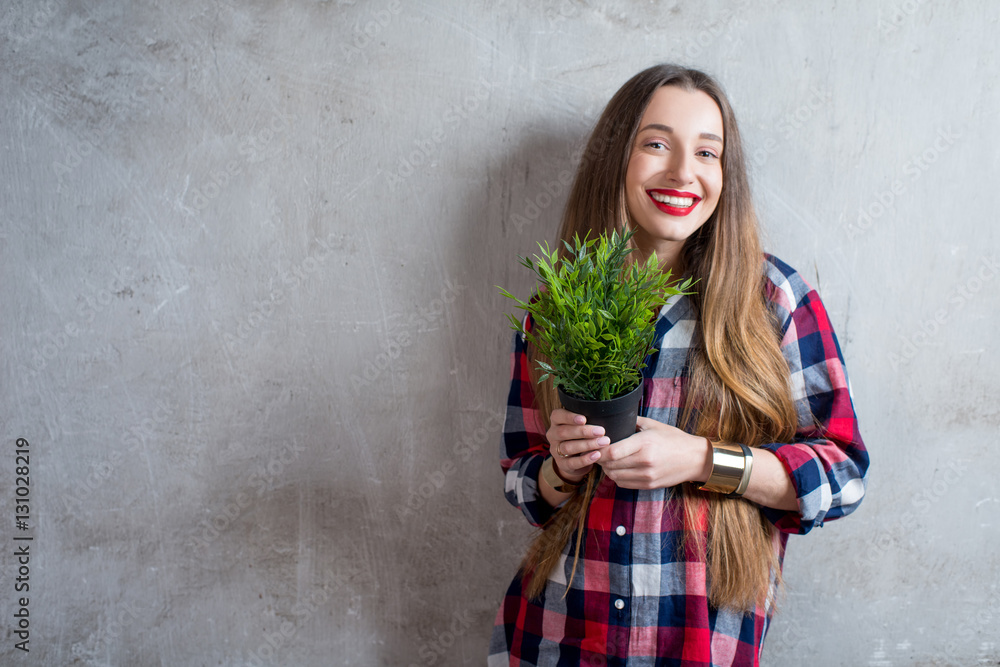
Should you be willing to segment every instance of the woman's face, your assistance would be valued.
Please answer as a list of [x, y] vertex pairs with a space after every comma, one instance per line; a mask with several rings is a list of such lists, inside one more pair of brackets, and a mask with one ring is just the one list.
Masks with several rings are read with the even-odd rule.
[[723, 145], [723, 123], [721, 113], [715, 101], [703, 91], [688, 91], [675, 86], [662, 86], [655, 92], [641, 119], [635, 142], [632, 147], [625, 182], [628, 211], [636, 231], [635, 239], [639, 247], [647, 251], [656, 251], [659, 258], [669, 266], [674, 264], [685, 241], [707, 221], [717, 206], [723, 184], [721, 160]]

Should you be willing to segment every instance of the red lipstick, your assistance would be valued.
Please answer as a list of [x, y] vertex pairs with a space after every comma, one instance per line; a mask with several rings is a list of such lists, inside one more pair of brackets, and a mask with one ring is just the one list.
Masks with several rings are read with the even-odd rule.
[[[693, 193], [668, 189], [654, 189], [647, 190], [647, 194], [655, 206], [660, 210], [668, 214], [675, 216], [685, 216], [691, 213], [701, 201], [701, 197]], [[661, 196], [680, 197], [693, 199], [692, 205], [686, 207], [681, 207], [658, 201], [652, 196], [655, 194]]]

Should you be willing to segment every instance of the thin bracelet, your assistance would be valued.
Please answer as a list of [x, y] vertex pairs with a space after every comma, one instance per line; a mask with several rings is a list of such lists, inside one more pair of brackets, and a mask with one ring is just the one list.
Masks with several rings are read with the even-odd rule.
[[546, 458], [543, 462], [540, 470], [541, 476], [554, 490], [560, 493], [573, 493], [576, 489], [580, 487], [582, 482], [571, 482], [562, 478], [555, 466], [554, 460], [551, 456]]

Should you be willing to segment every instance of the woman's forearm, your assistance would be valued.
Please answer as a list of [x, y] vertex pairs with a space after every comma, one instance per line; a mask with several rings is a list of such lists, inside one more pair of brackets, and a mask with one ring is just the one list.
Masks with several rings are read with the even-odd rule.
[[793, 511], [799, 510], [795, 489], [787, 472], [780, 460], [771, 452], [765, 449], [753, 448], [753, 466], [748, 487], [743, 497], [762, 506], [780, 510]]

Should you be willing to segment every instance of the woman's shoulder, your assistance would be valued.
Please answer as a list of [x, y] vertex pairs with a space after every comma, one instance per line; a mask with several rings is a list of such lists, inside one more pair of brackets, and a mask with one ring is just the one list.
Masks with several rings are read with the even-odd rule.
[[788, 315], [809, 298], [815, 298], [814, 289], [797, 270], [776, 256], [765, 252], [764, 257], [765, 289], [768, 300], [779, 311], [779, 315]]

